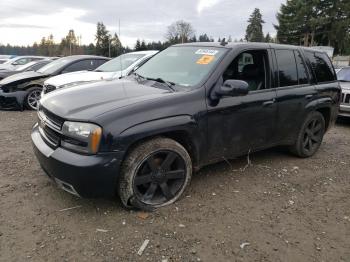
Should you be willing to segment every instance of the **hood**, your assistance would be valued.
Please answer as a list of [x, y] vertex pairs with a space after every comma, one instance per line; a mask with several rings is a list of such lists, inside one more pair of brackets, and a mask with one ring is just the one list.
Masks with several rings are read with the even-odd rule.
[[144, 101], [153, 99], [173, 94], [170, 91], [145, 85], [142, 85], [132, 80], [125, 79], [121, 80], [106, 81], [83, 85], [72, 88], [63, 88], [54, 92], [50, 93], [42, 98], [40, 102], [46, 109], [59, 116], [66, 119], [91, 121], [98, 116], [110, 111]]
[[56, 87], [57, 88], [59, 88], [65, 85], [77, 83], [81, 82], [81, 83], [98, 81], [102, 80], [111, 79], [118, 72], [105, 72], [85, 71], [81, 71], [77, 72], [74, 72], [66, 74], [55, 76], [45, 81], [45, 85], [52, 85]]
[[18, 84], [34, 80], [42, 78], [47, 77], [47, 75], [43, 74], [33, 71], [28, 71], [30, 72], [24, 72], [9, 76], [4, 79], [0, 81], [0, 86], [2, 86], [10, 84]]
[[13, 70], [15, 67], [13, 65], [9, 64], [0, 64], [0, 71], [5, 70]]
[[346, 90], [350, 90], [350, 82], [340, 82], [340, 84], [341, 88]]

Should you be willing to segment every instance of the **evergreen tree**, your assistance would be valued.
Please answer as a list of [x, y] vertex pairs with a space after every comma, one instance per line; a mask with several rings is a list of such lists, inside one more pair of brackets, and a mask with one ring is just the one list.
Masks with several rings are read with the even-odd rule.
[[302, 0], [290, 0], [285, 4], [281, 5], [280, 10], [277, 15], [278, 25], [274, 25], [277, 31], [277, 41], [281, 43], [294, 44], [307, 46], [322, 45], [327, 45], [335, 48], [335, 53], [343, 53], [345, 52], [350, 32], [350, 4], [349, 0], [314, 0], [310, 1]]
[[268, 43], [272, 42], [272, 39], [269, 33], [267, 33], [265, 37], [264, 42]]
[[97, 55], [108, 56], [109, 54], [110, 36], [108, 31], [105, 26], [102, 22], [98, 22], [97, 25], [97, 31], [95, 36], [96, 42], [96, 53]]
[[117, 34], [115, 33], [111, 38], [110, 42], [111, 54], [112, 57], [116, 57], [122, 54], [123, 52], [123, 48], [121, 43]]
[[220, 43], [223, 47], [224, 46], [227, 44], [226, 39], [227, 38], [223, 38]]
[[206, 34], [199, 35], [198, 41], [201, 42], [210, 42], [211, 41], [207, 34], [205, 33]]
[[137, 39], [135, 46], [134, 50], [135, 48], [135, 51], [141, 51], [141, 43], [139, 39]]
[[196, 34], [195, 36], [194, 34], [192, 38], [190, 38], [189, 42], [197, 42]]
[[263, 29], [263, 24], [265, 23], [262, 18], [262, 16], [260, 12], [260, 9], [256, 8], [255, 8], [248, 21], [248, 26], [247, 26], [245, 39], [250, 42], [260, 42], [264, 41], [264, 37], [262, 27]]
[[148, 50], [147, 49], [147, 47], [144, 39], [143, 41], [142, 39], [141, 44], [140, 51]]

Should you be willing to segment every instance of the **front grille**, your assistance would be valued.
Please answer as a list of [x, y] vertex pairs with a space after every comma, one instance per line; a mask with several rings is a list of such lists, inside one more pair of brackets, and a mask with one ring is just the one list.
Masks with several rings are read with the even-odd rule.
[[56, 88], [56, 87], [52, 85], [44, 85], [43, 89], [43, 93], [46, 94], [51, 92], [57, 89]]
[[45, 140], [46, 141], [51, 145], [55, 147], [58, 147], [60, 143], [60, 134], [54, 131], [50, 128], [47, 126], [41, 124], [40, 126], [39, 124], [40, 132], [42, 136]]
[[61, 130], [62, 126], [64, 122], [64, 119], [54, 114], [45, 108], [40, 105], [39, 108], [39, 117], [44, 118], [47, 120], [48, 125], [49, 125], [53, 128], [58, 131]]
[[57, 116], [49, 111], [45, 108], [40, 105], [39, 108], [38, 114], [39, 130], [42, 137], [50, 146], [57, 147], [59, 146], [61, 138], [61, 129], [64, 122], [64, 120], [58, 116]]
[[344, 104], [350, 104], [350, 93], [342, 93], [341, 102]]

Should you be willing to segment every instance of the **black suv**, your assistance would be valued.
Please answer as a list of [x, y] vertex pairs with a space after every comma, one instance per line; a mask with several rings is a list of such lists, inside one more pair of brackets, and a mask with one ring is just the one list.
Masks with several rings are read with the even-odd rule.
[[63, 89], [48, 95], [42, 99], [38, 112], [39, 122], [33, 127], [32, 138], [35, 153], [43, 169], [64, 190], [83, 197], [110, 196], [118, 193], [124, 205], [148, 209], [171, 204], [179, 198], [190, 181], [193, 170], [197, 170], [205, 165], [278, 145], [287, 145], [298, 157], [309, 157], [315, 154], [321, 144], [325, 132], [334, 123], [338, 113], [341, 92], [331, 61], [325, 53], [306, 48], [283, 45], [248, 43], [240, 43], [223, 46], [213, 43], [195, 43], [172, 46], [155, 56], [125, 79], [85, 85], [72, 89]]

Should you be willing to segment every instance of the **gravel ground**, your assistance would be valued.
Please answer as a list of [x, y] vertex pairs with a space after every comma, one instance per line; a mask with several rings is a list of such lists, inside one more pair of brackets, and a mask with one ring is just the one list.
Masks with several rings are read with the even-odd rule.
[[[80, 199], [60, 190], [45, 176], [32, 152], [30, 137], [30, 130], [36, 118], [35, 112], [0, 112], [0, 261], [275, 261], [350, 261], [350, 120], [339, 123], [327, 134], [318, 154], [309, 159], [295, 158], [281, 149], [273, 149], [250, 155], [251, 165], [247, 166], [247, 157], [209, 166], [196, 173], [184, 197], [175, 204], [152, 213], [144, 213], [122, 209], [119, 199]], [[147, 238], [149, 243], [141, 256], [136, 253]]]

